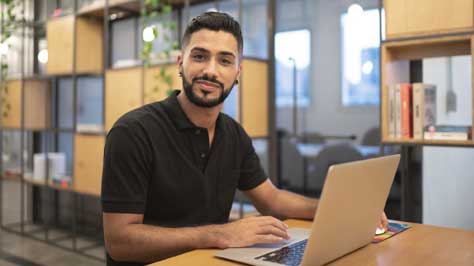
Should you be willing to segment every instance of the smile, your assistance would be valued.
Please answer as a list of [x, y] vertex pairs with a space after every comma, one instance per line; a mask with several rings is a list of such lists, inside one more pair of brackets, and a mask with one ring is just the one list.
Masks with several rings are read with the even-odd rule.
[[207, 90], [213, 90], [221, 88], [219, 84], [207, 81], [205, 81], [199, 80], [201, 81], [196, 81], [196, 85], [197, 83], [202, 89]]

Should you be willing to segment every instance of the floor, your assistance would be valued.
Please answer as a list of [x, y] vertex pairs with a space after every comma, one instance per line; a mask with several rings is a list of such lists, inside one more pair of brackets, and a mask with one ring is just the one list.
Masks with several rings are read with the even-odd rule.
[[[4, 180], [2, 184], [1, 202], [2, 214], [1, 221], [2, 225], [8, 225], [9, 231], [0, 228], [0, 265], [5, 266], [39, 266], [54, 265], [59, 266], [63, 265], [94, 266], [105, 265], [104, 261], [98, 260], [104, 257], [104, 250], [103, 246], [96, 246], [85, 251], [86, 254], [99, 258], [95, 259], [48, 244], [43, 241], [37, 240], [32, 238], [45, 239], [46, 233], [40, 226], [34, 225], [26, 225], [23, 232], [29, 232], [29, 238], [20, 234], [9, 232], [11, 230], [20, 232], [20, 226], [10, 226], [20, 221], [20, 212], [18, 211], [20, 206], [19, 193], [19, 183], [15, 181], [10, 181]], [[72, 247], [72, 241], [67, 232], [59, 230], [50, 230], [48, 232], [48, 239], [60, 239], [55, 244], [65, 247]], [[94, 242], [78, 236], [76, 244], [78, 248], [94, 246]]]
[[[95, 243], [83, 237], [77, 237], [77, 248], [93, 247], [85, 250], [84, 253], [95, 258], [91, 258], [87, 256], [61, 248], [62, 247], [67, 247], [71, 249], [73, 244], [68, 232], [56, 229], [49, 229], [46, 235], [44, 228], [38, 225], [26, 224], [23, 229], [24, 232], [28, 232], [28, 236], [24, 236], [19, 233], [21, 229], [18, 223], [21, 219], [20, 208], [20, 185], [19, 181], [3, 180], [0, 179], [1, 185], [0, 203], [2, 208], [0, 222], [3, 225], [7, 225], [8, 229], [0, 228], [0, 266], [42, 266], [51, 265], [60, 266], [64, 265], [87, 266], [94, 266], [105, 265], [104, 258], [104, 246], [94, 246]], [[235, 203], [232, 208], [230, 216], [231, 220], [239, 219], [241, 215], [245, 216], [258, 215], [254, 207], [248, 203], [242, 205]], [[46, 240], [46, 238], [52, 240], [61, 247], [56, 247], [38, 239]]]

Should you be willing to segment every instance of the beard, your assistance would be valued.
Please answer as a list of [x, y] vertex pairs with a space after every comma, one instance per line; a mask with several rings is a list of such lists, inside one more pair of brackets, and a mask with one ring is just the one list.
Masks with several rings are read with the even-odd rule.
[[[182, 72], [182, 77], [183, 89], [189, 101], [196, 105], [200, 107], [209, 108], [215, 107], [224, 102], [224, 101], [228, 96], [231, 93], [232, 89], [236, 83], [236, 81], [232, 84], [230, 88], [224, 90], [224, 85], [215, 78], [211, 78], [207, 75], [202, 76], [193, 78], [192, 82], [190, 84]], [[208, 81], [219, 85], [219, 95], [217, 98], [209, 99], [205, 97], [211, 93], [203, 91], [204, 97], [198, 96], [193, 90], [194, 85], [199, 81]]]

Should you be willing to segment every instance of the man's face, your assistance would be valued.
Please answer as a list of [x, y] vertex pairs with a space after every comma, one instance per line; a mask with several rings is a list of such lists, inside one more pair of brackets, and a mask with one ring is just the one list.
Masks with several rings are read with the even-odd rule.
[[178, 57], [178, 63], [182, 74], [183, 84], [183, 88], [188, 99], [197, 106], [204, 107], [214, 107], [222, 103], [229, 94], [241, 71], [237, 41], [234, 36], [230, 33], [222, 31], [214, 31], [203, 29], [192, 34], [188, 44], [185, 48], [182, 56]]

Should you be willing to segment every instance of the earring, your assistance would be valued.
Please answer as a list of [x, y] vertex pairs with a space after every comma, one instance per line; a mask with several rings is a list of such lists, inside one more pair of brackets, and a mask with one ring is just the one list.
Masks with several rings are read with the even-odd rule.
[[239, 82], [238, 80], [235, 80], [235, 83], [236, 85], [240, 83]]
[[180, 77], [182, 77], [183, 76], [181, 70], [178, 75]]

